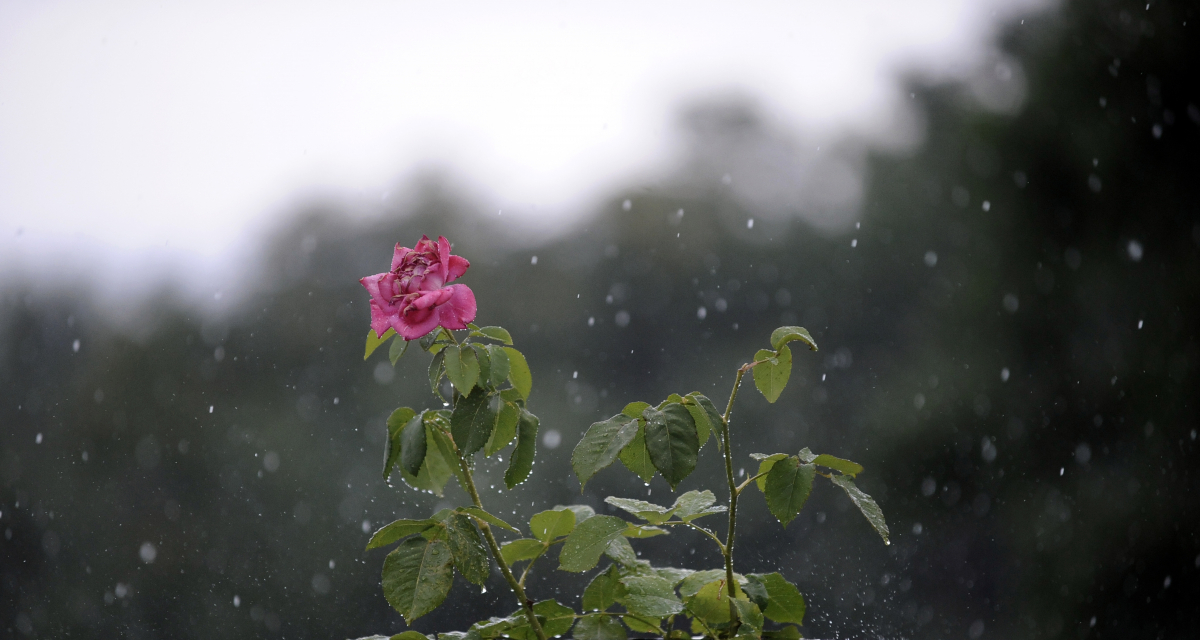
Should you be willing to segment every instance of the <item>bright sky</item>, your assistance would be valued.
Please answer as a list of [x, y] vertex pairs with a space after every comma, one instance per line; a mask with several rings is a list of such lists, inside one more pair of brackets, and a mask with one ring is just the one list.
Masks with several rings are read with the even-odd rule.
[[485, 205], [518, 215], [565, 217], [614, 184], [654, 171], [672, 157], [672, 117], [687, 100], [733, 90], [758, 98], [771, 113], [817, 141], [851, 135], [895, 146], [910, 136], [896, 115], [904, 102], [898, 74], [915, 70], [932, 77], [962, 76], [978, 68], [990, 53], [999, 23], [1040, 0], [785, 1], [428, 2], [357, 0], [318, 3], [289, 0], [174, 2], [123, 0], [88, 2], [0, 0], [0, 270], [55, 274], [76, 272], [79, 264], [52, 265], [81, 251], [110, 266], [155, 256], [182, 256], [205, 263], [228, 262], [291, 204], [314, 192], [376, 202], [414, 172], [433, 164], [464, 178]]

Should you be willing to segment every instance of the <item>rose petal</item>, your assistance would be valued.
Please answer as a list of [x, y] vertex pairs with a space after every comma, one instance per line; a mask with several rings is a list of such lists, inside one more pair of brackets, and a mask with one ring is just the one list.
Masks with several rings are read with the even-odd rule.
[[394, 326], [399, 317], [399, 310], [391, 310], [390, 312], [379, 305], [375, 300], [370, 300], [371, 318], [371, 326], [377, 336], [382, 336], [388, 328]]
[[394, 253], [391, 265], [391, 271], [394, 272], [400, 267], [403, 262], [406, 255], [412, 250], [397, 243], [394, 250]]
[[448, 329], [465, 329], [467, 325], [475, 319], [477, 311], [476, 300], [472, 290], [464, 284], [446, 286], [443, 291], [452, 292], [448, 302], [437, 307], [440, 318], [439, 324]]
[[448, 276], [445, 281], [445, 283], [451, 282], [464, 274], [471, 264], [463, 257], [455, 255], [451, 255], [449, 259], [447, 272]]
[[397, 333], [405, 339], [410, 340], [418, 339], [432, 331], [439, 325], [439, 315], [435, 309], [427, 309], [425, 310], [415, 310], [398, 316], [391, 326], [396, 329]]
[[390, 304], [390, 295], [385, 295], [385, 291], [381, 291], [381, 282], [385, 276], [390, 276], [390, 273], [380, 273], [360, 279], [360, 283], [364, 286], [371, 296], [373, 300], [377, 300], [384, 304]]

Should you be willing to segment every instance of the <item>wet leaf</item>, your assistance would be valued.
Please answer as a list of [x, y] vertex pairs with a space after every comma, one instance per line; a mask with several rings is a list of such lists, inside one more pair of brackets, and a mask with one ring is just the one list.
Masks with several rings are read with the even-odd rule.
[[441, 394], [438, 388], [444, 371], [444, 364], [445, 352], [443, 351], [434, 355], [428, 370], [428, 378], [432, 392], [440, 398]]
[[531, 531], [534, 537], [545, 542], [550, 542], [561, 536], [569, 535], [574, 529], [576, 522], [575, 514], [572, 510], [564, 508], [563, 509], [543, 511], [531, 517], [530, 522]]
[[787, 454], [779, 453], [769, 455], [763, 454], [751, 454], [751, 457], [760, 462], [756, 475], [760, 476], [755, 481], [757, 486], [765, 495], [766, 489], [767, 475], [776, 462], [787, 457]]
[[507, 564], [511, 565], [517, 562], [527, 560], [531, 560], [539, 556], [547, 550], [547, 546], [543, 541], [527, 538], [523, 538], [504, 543], [501, 547], [501, 555]]
[[690, 521], [700, 517], [721, 513], [727, 511], [727, 507], [720, 505], [715, 505], [715, 496], [710, 490], [701, 491], [693, 490], [680, 495], [676, 500], [672, 509], [676, 518], [685, 521]]
[[805, 600], [796, 587], [776, 572], [768, 574], [751, 574], [747, 576], [751, 582], [757, 582], [765, 588], [768, 602], [763, 612], [766, 617], [777, 623], [789, 623], [802, 624], [806, 609]]
[[776, 462], [767, 475], [765, 495], [770, 512], [785, 526], [796, 517], [811, 492], [812, 484], [815, 474], [815, 467], [811, 464], [801, 464], [797, 457], [787, 457]]
[[782, 392], [786, 385], [790, 376], [792, 359], [790, 349], [786, 346], [782, 346], [776, 353], [766, 350], [759, 350], [754, 357], [756, 361], [766, 361], [753, 368], [753, 375], [756, 386], [769, 403], [774, 403]]
[[383, 473], [383, 479], [387, 480], [400, 456], [402, 449], [401, 433], [405, 425], [417, 414], [412, 408], [402, 407], [394, 411], [387, 420], [388, 438], [386, 443]]
[[366, 546], [367, 551], [389, 545], [403, 538], [420, 533], [435, 525], [435, 522], [429, 519], [421, 520], [399, 519], [376, 531]]
[[397, 334], [393, 328], [388, 328], [382, 336], [378, 336], [373, 329], [369, 329], [366, 339], [364, 361], [377, 349], [385, 342]]
[[510, 362], [507, 353], [500, 347], [496, 345], [487, 345], [486, 350], [490, 363], [487, 381], [492, 387], [499, 387], [510, 376]]
[[836, 470], [849, 477], [852, 478], [863, 471], [863, 467], [857, 463], [826, 454], [822, 454], [815, 457], [811, 462], [816, 465], [825, 467]]
[[506, 486], [511, 489], [525, 481], [529, 476], [532, 470], [536, 449], [536, 442], [539, 422], [538, 418], [522, 407], [518, 423], [517, 442], [510, 456], [510, 462], [504, 476]]
[[532, 388], [532, 376], [526, 360], [522, 353], [511, 347], [502, 347], [508, 358], [510, 369], [508, 377], [515, 389], [520, 393], [522, 398], [527, 400]]
[[512, 345], [513, 343], [510, 333], [504, 328], [497, 326], [486, 326], [472, 332], [472, 336], [486, 337], [495, 340], [499, 341], [507, 345]]
[[588, 570], [595, 566], [611, 541], [619, 538], [626, 525], [625, 521], [617, 517], [597, 515], [579, 523], [565, 541], [560, 556], [560, 569], [572, 572], [580, 572]]
[[831, 480], [845, 491], [852, 501], [883, 539], [886, 544], [890, 544], [889, 537], [889, 530], [881, 510], [875, 501], [867, 494], [859, 489], [848, 476], [833, 476]]
[[652, 463], [645, 441], [645, 424], [639, 424], [635, 438], [619, 453], [619, 458], [624, 466], [648, 484], [657, 471]]
[[428, 541], [423, 538], [417, 537], [405, 540], [385, 558], [382, 576], [382, 581], [385, 598], [404, 618], [409, 624], [437, 607], [443, 602], [453, 583], [452, 556], [446, 543], [439, 541]]
[[479, 379], [480, 369], [474, 350], [453, 345], [443, 350], [445, 373], [460, 394], [468, 397]]
[[620, 453], [637, 435], [638, 425], [636, 420], [622, 414], [618, 414], [608, 419], [591, 425], [583, 437], [573, 450], [571, 459], [572, 467], [581, 483], [581, 489], [592, 476], [600, 470], [610, 465]]
[[628, 512], [652, 524], [661, 524], [669, 520], [675, 509], [660, 506], [646, 501], [610, 496], [605, 498], [605, 502]]
[[[534, 613], [548, 638], [552, 638], [567, 633], [575, 622], [575, 614], [573, 610], [560, 604], [553, 600], [544, 600], [533, 605]], [[529, 625], [520, 625], [509, 631], [508, 636], [516, 640], [536, 640], [537, 636]], [[524, 618], [523, 610], [519, 610], [511, 615], [515, 618], [519, 615]]]
[[490, 456], [498, 452], [511, 443], [516, 434], [521, 408], [514, 403], [502, 400], [496, 420], [495, 427], [484, 449], [485, 455]]
[[467, 581], [479, 585], [485, 584], [490, 571], [490, 560], [481, 536], [473, 521], [466, 515], [457, 513], [447, 520], [446, 538], [455, 566]]
[[646, 446], [653, 464], [673, 489], [695, 469], [699, 446], [695, 424], [690, 414], [682, 404], [672, 403], [665, 406], [661, 411], [648, 407], [643, 414], [647, 421], [645, 429]]
[[613, 564], [605, 571], [596, 575], [584, 590], [582, 598], [582, 607], [584, 611], [603, 611], [609, 608], [617, 599], [623, 595], [624, 587], [620, 584], [617, 565]]
[[451, 416], [451, 431], [455, 444], [464, 456], [469, 456], [484, 447], [490, 437], [498, 415], [491, 408], [491, 396], [481, 391], [470, 396], [459, 397]]
[[771, 336], [772, 349], [778, 350], [791, 341], [801, 341], [813, 351], [817, 351], [818, 347], [808, 330], [802, 327], [794, 326], [784, 326], [776, 329]]
[[576, 624], [572, 636], [577, 640], [624, 640], [628, 637], [625, 628], [618, 619], [611, 616], [590, 615], [581, 617]]
[[424, 423], [424, 413], [414, 416], [402, 430], [400, 436], [402, 446], [400, 458], [400, 463], [405, 471], [414, 476], [418, 474], [421, 467], [425, 460], [427, 447], [426, 430]]
[[641, 574], [622, 577], [621, 581], [627, 592], [617, 601], [630, 612], [652, 618], [659, 618], [683, 612], [683, 604], [675, 594], [674, 586], [670, 580], [656, 575], [646, 575]]

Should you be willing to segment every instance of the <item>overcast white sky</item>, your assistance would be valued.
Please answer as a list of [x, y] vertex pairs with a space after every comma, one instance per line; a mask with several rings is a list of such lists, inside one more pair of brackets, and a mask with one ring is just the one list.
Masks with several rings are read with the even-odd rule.
[[933, 77], [965, 76], [988, 60], [1000, 22], [1042, 0], [963, 0], [732, 2], [417, 2], [358, 0], [335, 2], [173, 2], [129, 0], [90, 2], [0, 0], [0, 271], [52, 274], [76, 272], [81, 253], [118, 274], [140, 261], [184, 258], [212, 271], [234, 260], [287, 205], [315, 192], [376, 201], [419, 167], [437, 164], [464, 178], [489, 208], [559, 218], [579, 209], [607, 187], [660, 167], [671, 154], [673, 113], [685, 101], [733, 89], [758, 98], [773, 115], [819, 141], [857, 134], [885, 145], [904, 144], [900, 73], [916, 70]]

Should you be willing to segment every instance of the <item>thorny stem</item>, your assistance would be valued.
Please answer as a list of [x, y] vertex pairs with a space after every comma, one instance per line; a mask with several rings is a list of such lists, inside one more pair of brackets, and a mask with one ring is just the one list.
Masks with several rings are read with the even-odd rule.
[[[535, 632], [539, 640], [547, 640], [547, 636], [539, 623], [533, 610], [533, 602], [527, 596], [521, 582], [516, 579], [508, 565], [503, 558], [499, 547], [488, 523], [479, 520], [479, 526], [488, 544], [490, 552], [498, 564], [504, 577], [519, 601], [531, 626]], [[483, 506], [476, 488], [471, 471], [466, 459], [461, 453], [456, 450], [466, 483], [466, 488], [476, 507], [482, 510]]]
[[737, 584], [733, 573], [733, 555], [735, 535], [737, 501], [741, 488], [736, 485], [733, 472], [732, 451], [730, 436], [730, 419], [733, 406], [745, 373], [766, 361], [755, 361], [743, 365], [738, 369], [726, 410], [722, 417], [725, 466], [730, 496], [727, 536], [722, 552], [725, 560], [727, 592], [730, 600], [729, 604], [732, 624], [730, 628], [730, 636], [735, 635], [740, 624], [740, 618], [733, 600], [736, 595]]

